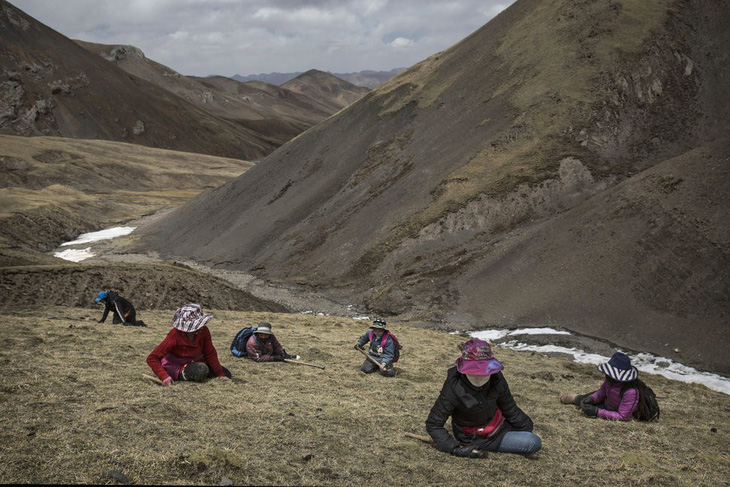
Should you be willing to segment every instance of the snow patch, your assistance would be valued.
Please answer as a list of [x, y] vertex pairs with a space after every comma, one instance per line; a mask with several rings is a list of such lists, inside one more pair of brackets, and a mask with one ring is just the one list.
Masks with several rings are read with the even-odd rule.
[[132, 233], [137, 227], [113, 227], [111, 228], [95, 232], [86, 233], [82, 234], [75, 240], [67, 242], [61, 244], [62, 247], [66, 246], [84, 244], [97, 241], [115, 238], [120, 236], [124, 236]]
[[[719, 375], [698, 370], [664, 357], [658, 357], [648, 353], [639, 353], [635, 354], [628, 354], [631, 358], [632, 364], [639, 370], [650, 374], [661, 375], [669, 379], [689, 383], [699, 383], [715, 391], [730, 395], [730, 379]], [[552, 345], [535, 345], [519, 342], [517, 339], [497, 344], [498, 346], [518, 351], [545, 353], [560, 353], [572, 356], [575, 362], [596, 365], [607, 362], [610, 358], [597, 354], [589, 353], [582, 350]], [[514, 330], [482, 330], [470, 333], [471, 337], [489, 341], [493, 341], [508, 336], [538, 334], [550, 334], [571, 335], [571, 333], [550, 328], [527, 328]]]
[[84, 249], [69, 249], [59, 252], [54, 253], [55, 257], [70, 261], [76, 262], [80, 262], [84, 260], [95, 256], [95, 254], [91, 252], [91, 247], [88, 247]]

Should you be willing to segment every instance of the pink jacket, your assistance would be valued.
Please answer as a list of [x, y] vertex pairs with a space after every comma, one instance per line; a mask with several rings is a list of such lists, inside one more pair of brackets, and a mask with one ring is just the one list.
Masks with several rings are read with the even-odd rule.
[[599, 407], [598, 413], [598, 417], [605, 419], [624, 421], [630, 421], [638, 408], [639, 397], [637, 389], [633, 387], [627, 387], [622, 397], [621, 392], [625, 384], [618, 382], [612, 382], [606, 379], [599, 389], [591, 394], [594, 400], [594, 404]]
[[274, 335], [272, 335], [268, 342], [264, 343], [259, 340], [254, 332], [246, 343], [247, 356], [257, 362], [269, 362], [274, 361], [274, 355], [284, 354], [285, 350], [284, 349]]

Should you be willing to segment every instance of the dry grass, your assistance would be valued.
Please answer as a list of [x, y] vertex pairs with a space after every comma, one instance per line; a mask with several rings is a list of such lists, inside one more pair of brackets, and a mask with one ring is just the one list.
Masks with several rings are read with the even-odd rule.
[[52, 137], [25, 137], [0, 135], [0, 201], [0, 216], [4, 217], [50, 205], [66, 206], [75, 204], [99, 208], [114, 206], [120, 219], [136, 218], [162, 208], [180, 204], [199, 194], [203, 189], [217, 186], [241, 174], [251, 167], [252, 163], [240, 160], [197, 154], [150, 148], [132, 144], [105, 141], [68, 139]]
[[[194, 384], [182, 383], [166, 390], [144, 380], [140, 374], [150, 373], [144, 358], [168, 331], [172, 311], [142, 311], [149, 328], [135, 329], [95, 323], [99, 312], [76, 307], [0, 315], [4, 343], [0, 357], [0, 418], [4, 424], [0, 441], [0, 483], [114, 483], [108, 472], [120, 472], [139, 484], [219, 484], [225, 476], [236, 484], [347, 485], [479, 485], [601, 484], [611, 480], [638, 485], [720, 485], [730, 479], [730, 457], [728, 453], [730, 403], [726, 396], [696, 385], [687, 385], [652, 376], [647, 379], [661, 397], [662, 419], [657, 423], [616, 423], [584, 418], [576, 409], [558, 404], [559, 393], [585, 391], [598, 385], [600, 377], [593, 367], [574, 364], [564, 359], [497, 349], [518, 404], [532, 417], [545, 446], [534, 460], [506, 454], [491, 454], [487, 460], [464, 460], [441, 453], [430, 446], [403, 436], [404, 431], [425, 434], [424, 421], [453, 359], [461, 337], [397, 325], [393, 327], [404, 346], [397, 379], [367, 376], [358, 371], [362, 356], [350, 347], [368, 324], [350, 319], [289, 314], [218, 312], [210, 327], [223, 364], [233, 372], [234, 380]], [[243, 326], [267, 319], [289, 352], [301, 354], [303, 360], [326, 365], [326, 370], [288, 364], [258, 364], [234, 357], [227, 351], [232, 337]]]

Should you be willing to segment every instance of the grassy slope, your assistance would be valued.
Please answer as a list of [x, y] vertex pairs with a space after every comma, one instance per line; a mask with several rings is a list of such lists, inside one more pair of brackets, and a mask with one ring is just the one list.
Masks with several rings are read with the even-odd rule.
[[[100, 312], [77, 308], [57, 308], [0, 316], [4, 342], [0, 355], [3, 371], [0, 381], [0, 482], [71, 483], [109, 483], [108, 471], [122, 472], [136, 483], [167, 484], [219, 484], [224, 476], [239, 484], [342, 484], [367, 485], [389, 485], [566, 484], [603, 484], [607, 479], [630, 480], [635, 484], [718, 485], [730, 478], [729, 432], [730, 404], [728, 397], [697, 385], [687, 385], [652, 376], [646, 379], [659, 395], [663, 418], [657, 423], [618, 423], [587, 419], [572, 407], [558, 404], [559, 393], [586, 391], [598, 385], [601, 377], [594, 367], [574, 364], [568, 360], [497, 349], [518, 404], [532, 417], [545, 445], [535, 460], [495, 453], [485, 460], [458, 459], [439, 452], [429, 445], [403, 437], [404, 431], [425, 434], [424, 422], [462, 338], [422, 329], [393, 326], [404, 347], [397, 379], [367, 376], [358, 371], [362, 356], [350, 347], [368, 325], [345, 318], [220, 311], [210, 327], [223, 364], [232, 370], [234, 381], [176, 385], [166, 390], [142, 379], [141, 373], [150, 373], [144, 358], [168, 331], [172, 311], [141, 311], [150, 328], [136, 329], [95, 324]], [[300, 354], [305, 361], [327, 365], [325, 370], [287, 364], [260, 364], [233, 358], [227, 349], [237, 329], [267, 319], [289, 352]]]
[[20, 245], [26, 250], [47, 250], [80, 233], [139, 218], [159, 210], [179, 205], [193, 198], [203, 191], [220, 185], [248, 170], [254, 164], [241, 160], [144, 147], [132, 144], [106, 141], [68, 139], [53, 137], [25, 137], [0, 135], [0, 221], [3, 227], [0, 231], [0, 253], [6, 254]]

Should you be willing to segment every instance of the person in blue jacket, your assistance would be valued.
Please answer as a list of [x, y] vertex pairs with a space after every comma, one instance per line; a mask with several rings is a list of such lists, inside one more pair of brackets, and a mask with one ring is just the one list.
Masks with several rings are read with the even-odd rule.
[[368, 331], [360, 337], [355, 346], [356, 349], [363, 350], [366, 343], [370, 342], [368, 354], [377, 364], [367, 358], [361, 366], [361, 370], [367, 374], [373, 373], [377, 370], [381, 375], [388, 377], [393, 377], [396, 373], [393, 364], [395, 356], [395, 341], [388, 331], [386, 322], [382, 319], [376, 318]]

